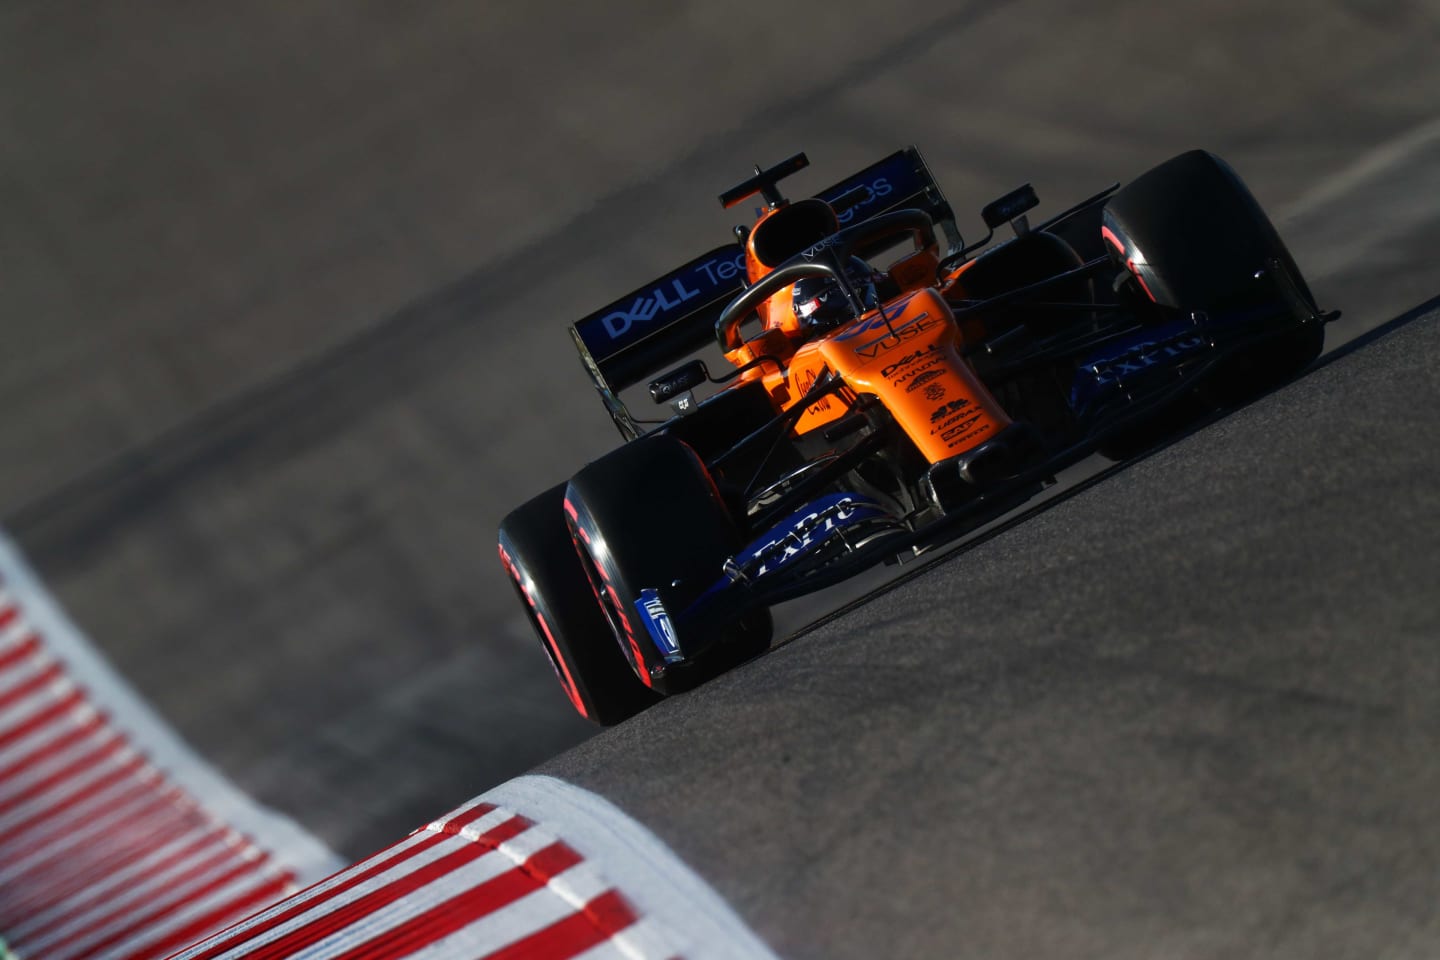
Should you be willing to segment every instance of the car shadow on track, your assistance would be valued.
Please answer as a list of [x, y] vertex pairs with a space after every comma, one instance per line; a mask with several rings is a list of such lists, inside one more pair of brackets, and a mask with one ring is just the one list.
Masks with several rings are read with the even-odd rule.
[[1329, 350], [1324, 354], [1301, 375], [1306, 375], [1342, 357], [1347, 356], [1425, 316], [1440, 309], [1440, 294], [1438, 294], [1386, 322], [1372, 328]]

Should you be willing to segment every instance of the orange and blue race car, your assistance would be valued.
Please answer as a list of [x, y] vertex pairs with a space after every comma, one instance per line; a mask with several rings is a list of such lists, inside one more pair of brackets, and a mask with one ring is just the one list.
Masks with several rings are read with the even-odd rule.
[[[803, 153], [763, 170], [719, 196], [727, 209], [759, 196], [754, 224], [734, 227], [734, 241], [711, 250], [576, 322], [570, 330], [584, 366], [624, 443], [507, 515], [498, 532], [501, 561], [571, 703], [593, 721], [612, 724], [766, 650], [772, 639], [771, 605], [840, 582], [873, 564], [906, 560], [996, 518], [1041, 492], [1059, 470], [1098, 451], [1119, 459], [1140, 450], [1186, 411], [1232, 405], [1295, 376], [1320, 354], [1327, 320], [1270, 221], [1230, 165], [1203, 150], [1185, 153], [1031, 226], [1028, 217], [1039, 201], [1028, 183], [982, 208], [986, 237], [966, 245], [946, 200], [917, 148], [896, 152], [810, 198], [787, 201], [779, 184], [808, 165]], [[643, 385], [663, 416], [633, 411], [622, 395]], [[727, 367], [698, 355], [718, 349]]]

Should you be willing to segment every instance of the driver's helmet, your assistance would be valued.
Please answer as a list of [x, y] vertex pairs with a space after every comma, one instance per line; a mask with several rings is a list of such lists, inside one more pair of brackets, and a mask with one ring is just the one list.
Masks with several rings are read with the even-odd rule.
[[[792, 307], [802, 329], [809, 331], [822, 331], [832, 329], [854, 318], [843, 291], [833, 279], [823, 276], [801, 278], [792, 288]], [[845, 266], [845, 275], [867, 311], [876, 307], [879, 302], [875, 274], [864, 260], [851, 256]]]

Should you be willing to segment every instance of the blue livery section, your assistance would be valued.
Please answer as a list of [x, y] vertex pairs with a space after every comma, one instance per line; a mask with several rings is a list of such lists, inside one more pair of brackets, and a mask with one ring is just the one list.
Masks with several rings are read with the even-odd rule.
[[[677, 616], [683, 624], [707, 616], [716, 607], [740, 601], [738, 594], [786, 580], [792, 575], [803, 576], [809, 560], [822, 563], [852, 550], [876, 535], [903, 531], [905, 526], [877, 501], [860, 493], [842, 492], [823, 495], [778, 521], [724, 564], [722, 575]], [[659, 599], [655, 590], [645, 590], [636, 604], [659, 648], [666, 651], [657, 632], [663, 632], [658, 622], [652, 627], [651, 608], [645, 605], [648, 598]]]
[[667, 663], [679, 662], [684, 659], [672, 621], [657, 590], [648, 588], [642, 590], [639, 598], [635, 601], [635, 605], [655, 645]]
[[1175, 369], [1255, 332], [1271, 320], [1270, 329], [1283, 328], [1290, 323], [1288, 312], [1268, 306], [1261, 308], [1190, 314], [1160, 325], [1143, 328], [1105, 342], [1078, 366], [1071, 386], [1070, 406], [1082, 416], [1097, 404], [1145, 387], [1149, 382], [1175, 379]]
[[1078, 413], [1083, 414], [1096, 402], [1106, 396], [1139, 386], [1145, 380], [1156, 375], [1171, 376], [1167, 371], [1207, 348], [1210, 340], [1193, 320], [1187, 317], [1156, 327], [1143, 329], [1107, 342], [1088, 357], [1078, 368], [1071, 388], [1070, 405]]
[[812, 501], [779, 522], [762, 537], [745, 548], [733, 558], [731, 568], [749, 579], [767, 576], [800, 560], [822, 555], [831, 547], [844, 547], [847, 536], [878, 522], [888, 526], [894, 519], [878, 502], [862, 494], [846, 492], [829, 494]]
[[742, 601], [742, 597], [797, 583], [817, 569], [875, 543], [881, 538], [906, 537], [907, 526], [873, 498], [853, 492], [823, 494], [777, 522], [723, 565], [723, 574], [678, 616], [682, 623], [707, 616], [713, 608]]
[[913, 148], [897, 152], [815, 195], [835, 207], [839, 224], [844, 228], [891, 210], [914, 207], [927, 210], [935, 220], [950, 218], [950, 211], [917, 150]]
[[714, 324], [725, 305], [742, 290], [745, 278], [744, 250], [738, 243], [716, 248], [628, 294], [574, 324], [577, 335], [612, 388], [618, 390], [633, 385], [663, 365], [683, 357], [714, 341]]

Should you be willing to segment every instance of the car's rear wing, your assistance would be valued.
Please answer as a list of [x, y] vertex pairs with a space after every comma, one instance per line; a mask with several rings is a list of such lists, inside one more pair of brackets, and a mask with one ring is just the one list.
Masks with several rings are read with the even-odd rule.
[[[843, 228], [893, 210], [912, 208], [924, 209], [942, 229], [952, 250], [961, 249], [963, 243], [954, 222], [954, 214], [916, 146], [898, 151], [816, 195], [836, 208], [838, 223]], [[864, 257], [868, 252], [862, 249], [858, 253]]]
[[[639, 435], [640, 429], [617, 394], [667, 365], [687, 357], [714, 342], [715, 323], [724, 307], [745, 288], [744, 249], [736, 242], [715, 249], [646, 284], [576, 322], [570, 330], [585, 367], [622, 434], [628, 439]], [[952, 253], [963, 247], [951, 209], [916, 147], [898, 151], [815, 195], [834, 206], [842, 229], [890, 210], [915, 207], [925, 210], [944, 231]], [[874, 252], [861, 250], [862, 257]]]

